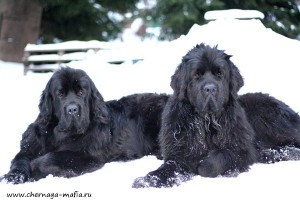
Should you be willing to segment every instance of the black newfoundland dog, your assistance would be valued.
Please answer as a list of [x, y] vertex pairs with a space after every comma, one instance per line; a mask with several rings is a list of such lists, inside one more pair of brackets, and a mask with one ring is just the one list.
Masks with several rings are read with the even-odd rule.
[[21, 140], [20, 151], [12, 161], [10, 171], [2, 177], [2, 180], [16, 184], [28, 181], [35, 181], [45, 177], [50, 174], [63, 177], [71, 177], [80, 175], [98, 169], [106, 163], [113, 161], [124, 161], [139, 158], [145, 155], [153, 154], [159, 156], [158, 142], [157, 139], [161, 122], [161, 113], [167, 101], [168, 96], [155, 94], [137, 94], [114, 101], [105, 102], [92, 81], [84, 71], [70, 68], [62, 68], [53, 74], [42, 94], [39, 106], [40, 112], [35, 122], [30, 125], [23, 135]]
[[243, 79], [237, 68], [230, 60], [230, 56], [216, 48], [200, 44], [195, 47], [184, 56], [181, 63], [172, 77], [171, 86], [174, 92], [168, 101], [162, 115], [162, 125], [159, 138], [164, 162], [157, 170], [151, 172], [144, 177], [137, 178], [133, 184], [134, 188], [145, 187], [171, 187], [189, 179], [196, 174], [206, 177], [215, 177], [221, 175], [234, 176], [241, 172], [247, 171], [250, 165], [256, 162], [263, 162], [267, 163], [282, 160], [299, 159], [299, 149], [295, 148], [300, 146], [300, 116], [282, 102], [265, 94], [257, 93], [238, 96], [238, 91], [243, 85]]

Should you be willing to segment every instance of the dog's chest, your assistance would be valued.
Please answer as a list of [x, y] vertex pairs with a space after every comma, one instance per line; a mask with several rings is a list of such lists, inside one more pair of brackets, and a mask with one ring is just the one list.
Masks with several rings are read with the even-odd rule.
[[196, 151], [198, 151], [194, 153], [202, 154], [212, 150], [220, 149], [224, 147], [224, 141], [223, 137], [222, 130], [217, 127], [213, 124], [211, 123], [207, 123], [206, 121], [199, 119], [196, 118], [193, 122], [189, 124], [188, 130], [189, 130], [186, 136], [186, 139], [189, 144], [190, 147], [192, 147], [191, 150]]

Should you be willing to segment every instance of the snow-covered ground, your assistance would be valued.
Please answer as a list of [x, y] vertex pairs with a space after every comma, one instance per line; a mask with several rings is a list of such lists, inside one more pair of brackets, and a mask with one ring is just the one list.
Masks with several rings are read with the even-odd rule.
[[[264, 27], [259, 20], [236, 20], [228, 19], [215, 21], [202, 26], [194, 25], [188, 34], [172, 42], [157, 43], [147, 47], [141, 45], [131, 44], [130, 51], [134, 48], [146, 53], [144, 61], [135, 64], [111, 65], [101, 61], [101, 54], [90, 55], [83, 61], [70, 63], [70, 66], [84, 69], [92, 78], [105, 100], [116, 99], [128, 94], [144, 92], [173, 93], [169, 85], [171, 76], [174, 72], [182, 57], [190, 49], [198, 43], [204, 42], [213, 45], [217, 44], [229, 54], [233, 55], [232, 60], [240, 70], [245, 80], [245, 85], [239, 93], [254, 92], [266, 92], [285, 102], [298, 112], [300, 111], [300, 96], [299, 92], [300, 78], [300, 42], [286, 38]], [[178, 187], [166, 189], [132, 189], [131, 184], [135, 178], [144, 175], [148, 172], [157, 168], [163, 162], [152, 156], [148, 156], [141, 159], [128, 162], [120, 162], [108, 163], [101, 170], [78, 177], [69, 179], [49, 176], [37, 182], [18, 185], [0, 183], [0, 199], [8, 199], [7, 195], [11, 193], [23, 193], [37, 196], [41, 193], [50, 196], [41, 199], [51, 199], [51, 195], [76, 192], [77, 196], [84, 193], [89, 193], [93, 196], [88, 199], [193, 199], [280, 199], [299, 199], [300, 161], [291, 161], [272, 164], [254, 164], [248, 172], [244, 173], [235, 178], [203, 178], [198, 176]], [[22, 64], [4, 62], [0, 61], [0, 153], [0, 175], [5, 174], [9, 169], [11, 160], [19, 150], [19, 143], [21, 136], [28, 124], [34, 121], [38, 113], [37, 107], [40, 95], [52, 73], [39, 74], [30, 72], [24, 77]], [[52, 199], [69, 199], [66, 197], [55, 197]], [[26, 199], [35, 199], [34, 196]]]

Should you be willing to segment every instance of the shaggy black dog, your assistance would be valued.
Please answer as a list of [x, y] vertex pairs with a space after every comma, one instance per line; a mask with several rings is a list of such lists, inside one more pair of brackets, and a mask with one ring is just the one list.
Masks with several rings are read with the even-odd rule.
[[161, 167], [145, 176], [135, 180], [132, 187], [169, 187], [180, 184], [180, 182], [189, 180], [195, 173], [204, 177], [215, 177], [221, 175], [234, 176], [241, 172], [247, 171], [250, 165], [256, 162], [271, 162], [290, 159], [299, 159], [299, 151], [293, 147], [300, 147], [300, 117], [285, 104], [267, 95], [259, 93], [249, 94], [239, 97], [237, 93], [244, 83], [238, 69], [230, 60], [230, 56], [215, 48], [201, 44], [191, 50], [185, 55], [172, 78], [171, 84], [174, 94], [170, 98], [163, 112], [161, 129], [159, 139], [164, 161]]
[[50, 174], [55, 176], [70, 177], [77, 176], [98, 169], [106, 163], [113, 161], [124, 161], [139, 158], [148, 154], [158, 155], [159, 152], [157, 139], [161, 122], [161, 114], [168, 97], [166, 95], [150, 94], [138, 94], [126, 97], [116, 101], [105, 102], [92, 81], [84, 71], [70, 68], [63, 68], [53, 74], [42, 94], [39, 106], [40, 112], [35, 122], [30, 125], [23, 135], [21, 142], [20, 151], [12, 161], [10, 171], [2, 177], [2, 180], [16, 184], [43, 178]]

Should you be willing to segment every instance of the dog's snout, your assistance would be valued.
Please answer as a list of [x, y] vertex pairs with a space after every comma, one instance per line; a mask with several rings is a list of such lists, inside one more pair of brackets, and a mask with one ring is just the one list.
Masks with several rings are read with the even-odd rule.
[[79, 108], [76, 104], [72, 103], [73, 104], [69, 104], [66, 108], [67, 113], [71, 115], [73, 115], [78, 114]]
[[206, 94], [215, 94], [217, 90], [217, 86], [215, 84], [211, 83], [208, 83], [204, 85], [203, 90]]

